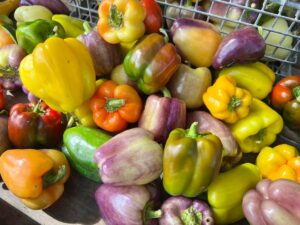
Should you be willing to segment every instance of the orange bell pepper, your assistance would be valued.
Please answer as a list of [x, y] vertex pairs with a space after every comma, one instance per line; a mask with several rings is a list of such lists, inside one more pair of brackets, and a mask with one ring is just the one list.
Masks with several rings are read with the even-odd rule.
[[140, 117], [142, 109], [142, 101], [140, 97], [134, 88], [130, 86], [125, 84], [121, 85], [117, 85], [114, 81], [109, 80], [103, 82], [98, 88], [95, 94], [90, 101], [90, 107], [93, 113], [93, 119], [97, 126], [107, 131], [114, 132], [118, 132], [123, 130], [127, 128], [128, 123], [133, 123], [137, 122]]
[[273, 148], [270, 147], [266, 147], [262, 149], [257, 158], [256, 163], [263, 177], [271, 180], [275, 180], [283, 178], [284, 179], [288, 179], [300, 183], [300, 157], [296, 148], [290, 145], [286, 144], [281, 144]]
[[19, 197], [26, 206], [32, 209], [45, 209], [54, 203], [62, 194], [64, 190], [64, 184], [70, 176], [70, 167], [68, 162], [63, 153], [57, 150], [51, 149], [36, 150], [34, 149], [14, 149], [12, 150], [8, 150], [3, 153], [0, 158], [0, 173], [4, 182], [12, 193]]

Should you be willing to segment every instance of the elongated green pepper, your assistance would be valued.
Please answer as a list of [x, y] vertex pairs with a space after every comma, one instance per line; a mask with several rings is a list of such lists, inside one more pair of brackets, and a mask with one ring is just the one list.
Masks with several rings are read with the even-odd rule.
[[63, 139], [64, 146], [62, 149], [69, 161], [72, 166], [82, 175], [96, 182], [100, 182], [99, 171], [97, 165], [94, 161], [94, 155], [97, 148], [99, 147], [111, 138], [109, 135], [98, 129], [91, 128], [80, 126], [76, 126], [78, 127], [73, 127], [68, 129], [64, 132]]
[[216, 136], [209, 133], [201, 134], [197, 134], [197, 122], [194, 122], [189, 130], [185, 130], [180, 128], [173, 130], [170, 134], [165, 146], [163, 160], [163, 184], [165, 191], [172, 195], [182, 195], [188, 197], [194, 197], [205, 191], [208, 186], [219, 172], [221, 164], [222, 154], [222, 146], [220, 140]]

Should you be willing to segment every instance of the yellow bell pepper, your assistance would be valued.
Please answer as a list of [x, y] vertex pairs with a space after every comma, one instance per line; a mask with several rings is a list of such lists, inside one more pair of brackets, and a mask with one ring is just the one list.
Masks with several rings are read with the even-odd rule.
[[282, 131], [283, 125], [283, 120], [281, 116], [275, 111], [266, 104], [260, 100], [253, 98], [248, 116], [229, 126], [231, 131], [237, 142], [242, 152], [246, 153], [253, 152], [257, 153], [264, 147], [271, 145], [276, 139], [276, 135]]
[[112, 44], [122, 43], [123, 42], [127, 43], [136, 41], [139, 38], [145, 33], [145, 27], [143, 22], [146, 16], [146, 11], [143, 7], [138, 0], [102, 0], [99, 6], [98, 12], [99, 16], [99, 20], [97, 25], [98, 31], [104, 39], [106, 41]]
[[80, 20], [63, 14], [57, 14], [52, 16], [52, 20], [57, 22], [61, 24], [65, 31], [66, 38], [67, 37], [73, 37], [75, 38], [84, 33], [83, 21]]
[[273, 71], [266, 65], [260, 62], [249, 64], [239, 64], [229, 67], [225, 68], [220, 71], [219, 76], [228, 75], [232, 77], [236, 82], [238, 87], [243, 88], [249, 91], [253, 97], [260, 99], [264, 99], [271, 92], [275, 79], [275, 75]]
[[19, 6], [20, 0], [2, 0], [4, 1], [0, 1], [0, 15], [7, 15], [7, 16], [14, 10]]
[[271, 180], [284, 179], [288, 179], [300, 183], [300, 157], [298, 152], [296, 148], [290, 145], [286, 144], [280, 144], [273, 148], [269, 147], [263, 148], [256, 159], [256, 163], [263, 177]]
[[213, 86], [209, 87], [203, 95], [203, 99], [204, 103], [210, 112], [213, 116], [228, 123], [234, 123], [240, 119], [246, 117], [249, 112], [249, 105], [251, 104], [252, 98], [251, 94], [246, 90], [237, 87], [234, 79], [229, 76], [224, 75], [224, 76], [219, 77], [216, 81]]
[[96, 86], [96, 76], [92, 59], [86, 47], [79, 41], [73, 38], [69, 38], [64, 40], [56, 37], [48, 38], [44, 43], [37, 45], [33, 52], [22, 60], [20, 67], [20, 76], [21, 80], [25, 86], [31, 93], [40, 98], [48, 105], [55, 110], [66, 113], [68, 112], [72, 112], [87, 100], [94, 94]]

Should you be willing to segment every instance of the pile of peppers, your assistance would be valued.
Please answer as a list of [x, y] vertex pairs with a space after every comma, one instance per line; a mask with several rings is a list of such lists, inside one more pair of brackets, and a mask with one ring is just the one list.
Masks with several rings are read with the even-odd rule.
[[[219, 19], [208, 22], [201, 16], [194, 17], [189, 10], [195, 6], [194, 0], [185, 2], [186, 10], [178, 11], [174, 7], [180, 3], [174, 2], [166, 8], [167, 17], [174, 17], [175, 21], [163, 17], [161, 6], [154, 0], [104, 0], [99, 3], [98, 11], [99, 19], [95, 27], [84, 21], [71, 17], [69, 10], [61, 0], [48, 1], [44, 0], [0, 1], [0, 175], [7, 187], [26, 207], [37, 210], [55, 207], [55, 202], [63, 195], [65, 183], [75, 170], [83, 177], [99, 184], [94, 196], [101, 216], [106, 225], [215, 225], [229, 225], [245, 219], [255, 225], [269, 225], [300, 224], [300, 202], [293, 202], [293, 198], [300, 197], [300, 162], [299, 149], [287, 143], [278, 144], [276, 140], [285, 126], [298, 133], [300, 128], [300, 75], [291, 75], [277, 80], [275, 74], [262, 60], [268, 50], [264, 37], [253, 27], [244, 25], [223, 38], [217, 27]], [[224, 7], [220, 2], [211, 8], [217, 14], [223, 15]], [[258, 15], [250, 13], [243, 21], [251, 22]], [[205, 10], [206, 6], [197, 4], [198, 10]], [[169, 27], [168, 33], [162, 29], [164, 23]], [[256, 160], [248, 161], [250, 155]], [[17, 97], [18, 93], [22, 98], [21, 102]]]

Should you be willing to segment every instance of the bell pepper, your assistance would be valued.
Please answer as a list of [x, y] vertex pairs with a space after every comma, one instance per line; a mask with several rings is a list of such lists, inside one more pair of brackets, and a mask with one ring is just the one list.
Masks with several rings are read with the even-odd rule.
[[3, 153], [0, 158], [0, 173], [4, 182], [10, 191], [15, 195], [20, 198], [23, 203], [28, 207], [32, 209], [44, 209], [52, 205], [57, 200], [58, 200], [63, 193], [64, 189], [64, 184], [70, 176], [70, 169], [69, 164], [63, 153], [57, 150], [51, 149], [36, 150], [34, 149], [11, 149], [13, 150], [8, 150]]
[[39, 5], [32, 5], [30, 6], [21, 6], [16, 9], [14, 13], [14, 17], [18, 25], [24, 22], [26, 22], [33, 21], [39, 19], [48, 20], [50, 21], [53, 14], [52, 13], [49, 9], [43, 6]]
[[63, 1], [64, 0], [50, 0], [52, 1], [46, 0], [21, 0], [20, 3], [21, 6], [28, 5], [41, 5], [49, 9], [54, 14], [66, 14], [66, 15], [70, 14], [70, 11]]
[[91, 97], [94, 93], [96, 85], [96, 77], [91, 57], [86, 47], [79, 41], [73, 38], [68, 38], [64, 40], [57, 37], [52, 37], [47, 39], [44, 43], [37, 45], [32, 54], [30, 54], [23, 59], [20, 65], [20, 78], [24, 85], [31, 93], [40, 98], [48, 105], [52, 108], [60, 112], [72, 112], [78, 107]]
[[253, 164], [249, 163], [244, 163], [228, 171], [219, 174], [213, 182], [209, 185], [207, 193], [208, 198], [208, 202], [212, 209], [216, 224], [221, 225], [231, 224], [243, 218], [242, 202], [244, 194], [250, 189], [255, 187], [257, 183], [261, 180], [261, 176], [259, 171], [257, 167]]
[[245, 89], [249, 91], [253, 97], [260, 99], [266, 98], [271, 91], [275, 80], [275, 74], [267, 65], [260, 62], [249, 64], [239, 64], [225, 68], [220, 71], [219, 76], [226, 75], [231, 76], [235, 80], [238, 87]]
[[281, 144], [274, 147], [275, 148], [267, 147], [263, 148], [256, 158], [256, 163], [263, 177], [271, 180], [275, 180], [283, 178], [284, 179], [288, 179], [300, 183], [300, 157], [298, 152], [296, 148], [290, 145], [286, 144]]
[[[76, 120], [71, 123], [75, 122], [78, 122], [78, 124], [87, 127], [96, 127], [96, 125], [93, 119], [93, 113], [89, 106], [90, 105], [89, 101], [86, 101], [80, 106], [74, 110], [74, 114], [71, 114], [71, 117], [74, 117], [73, 119]], [[73, 118], [69, 118], [71, 119]], [[70, 127], [70, 124], [69, 125]]]
[[73, 127], [72, 128], [66, 129], [63, 135], [63, 141], [64, 147], [62, 148], [64, 153], [72, 166], [76, 170], [82, 175], [96, 182], [100, 182], [99, 171], [98, 167], [94, 160], [94, 156], [96, 149], [109, 140], [111, 137], [98, 129], [90, 128], [81, 126]]
[[192, 109], [200, 107], [203, 103], [202, 96], [209, 86], [211, 86], [212, 79], [210, 70], [206, 67], [202, 67], [194, 69], [182, 63], [179, 68], [171, 78], [167, 85], [173, 97], [183, 100], [186, 104], [187, 108], [191, 108]]
[[157, 179], [160, 175], [162, 171], [162, 160], [163, 150], [161, 145], [154, 141], [154, 137], [152, 133], [142, 128], [132, 128], [118, 134], [105, 143], [97, 149], [94, 157], [99, 169], [99, 173], [103, 183], [111, 184], [116, 186], [139, 185], [147, 184]]
[[10, 110], [8, 124], [8, 133], [10, 140], [15, 147], [20, 148], [29, 148], [44, 147], [48, 148], [57, 146], [60, 142], [62, 137], [63, 132], [62, 115], [58, 112], [50, 108], [42, 102], [37, 104], [29, 103], [19, 103], [13, 106]]
[[271, 94], [271, 105], [280, 112], [281, 112], [285, 123], [290, 129], [296, 130], [300, 130], [300, 77], [291, 75], [286, 77], [285, 77], [278, 81], [274, 87]]
[[138, 0], [103, 0], [100, 4], [98, 10], [99, 19], [97, 25], [98, 31], [103, 38], [108, 42], [112, 44], [115, 44], [123, 42], [127, 43], [132, 42], [138, 39], [143, 35], [145, 31], [145, 27], [143, 22], [146, 16], [146, 11]]
[[107, 131], [114, 132], [119, 132], [125, 130], [128, 124], [137, 122], [140, 117], [142, 110], [142, 101], [135, 89], [128, 85], [118, 85], [114, 82], [110, 80], [103, 82], [98, 88], [93, 96], [90, 101], [90, 108], [93, 113], [93, 119], [97, 126]]
[[40, 19], [32, 21], [28, 22], [25, 22], [21, 24], [17, 27], [16, 34], [17, 41], [19, 46], [26, 50], [27, 53], [31, 53], [37, 44], [41, 43], [48, 39], [50, 37], [57, 37], [64, 38], [65, 34], [65, 32], [62, 26], [58, 23], [54, 21], [48, 21]]
[[3, 15], [7, 15], [7, 16], [19, 6], [19, 4], [20, 0], [3, 0], [1, 1], [0, 2], [0, 14]]
[[220, 76], [216, 81], [213, 86], [209, 87], [203, 95], [203, 100], [205, 105], [213, 116], [228, 123], [234, 123], [243, 118], [247, 116], [249, 112], [249, 108], [252, 100], [252, 96], [247, 90], [237, 87], [235, 81], [232, 77], [228, 76]]
[[256, 189], [252, 189], [245, 194], [243, 200], [243, 210], [246, 217], [250, 224], [265, 225], [299, 225], [300, 219], [300, 184], [295, 183], [295, 182], [283, 179], [271, 182], [270, 180], [262, 180], [256, 185]]
[[253, 98], [248, 116], [229, 126], [231, 131], [237, 142], [240, 148], [244, 153], [248, 153], [252, 152], [257, 153], [264, 147], [271, 145], [276, 139], [277, 134], [279, 134], [283, 128], [283, 120], [281, 116], [275, 111], [263, 102], [255, 98]]
[[1, 48], [7, 45], [14, 44], [16, 43], [15, 38], [15, 32], [14, 28], [10, 25], [6, 24], [1, 24], [0, 27], [0, 48]]
[[71, 37], [75, 38], [84, 33], [83, 21], [80, 20], [63, 14], [52, 15], [52, 20], [57, 22], [61, 24], [65, 31], [65, 36], [67, 37]]
[[167, 140], [169, 134], [173, 129], [178, 128], [185, 128], [186, 122], [186, 107], [185, 102], [179, 99], [175, 98], [171, 98], [170, 93], [165, 88], [163, 91], [165, 97], [160, 97], [155, 95], [151, 95], [147, 98], [143, 112], [141, 117], [139, 121], [139, 127], [143, 128], [150, 131], [154, 136], [156, 141], [163, 143]]
[[179, 68], [181, 60], [180, 56], [176, 52], [176, 48], [170, 43], [165, 43], [164, 36], [154, 33], [148, 35], [137, 44], [126, 56], [123, 63], [125, 71], [131, 80], [137, 82], [139, 88], [146, 94], [151, 94], [157, 92], [166, 85], [176, 70]]
[[141, 0], [141, 5], [145, 8], [146, 12], [146, 17], [144, 21], [146, 32], [147, 33], [159, 33], [159, 31], [163, 24], [163, 18], [162, 11], [158, 4], [155, 0]]
[[188, 197], [195, 197], [206, 190], [209, 185], [218, 174], [219, 172], [222, 160], [222, 146], [218, 137], [209, 133], [205, 133], [199, 134], [197, 131], [197, 121], [191, 125], [190, 129], [186, 130], [179, 128], [176, 129], [171, 132], [164, 148], [163, 163], [163, 185], [166, 192], [171, 195], [175, 196], [180, 195]]

